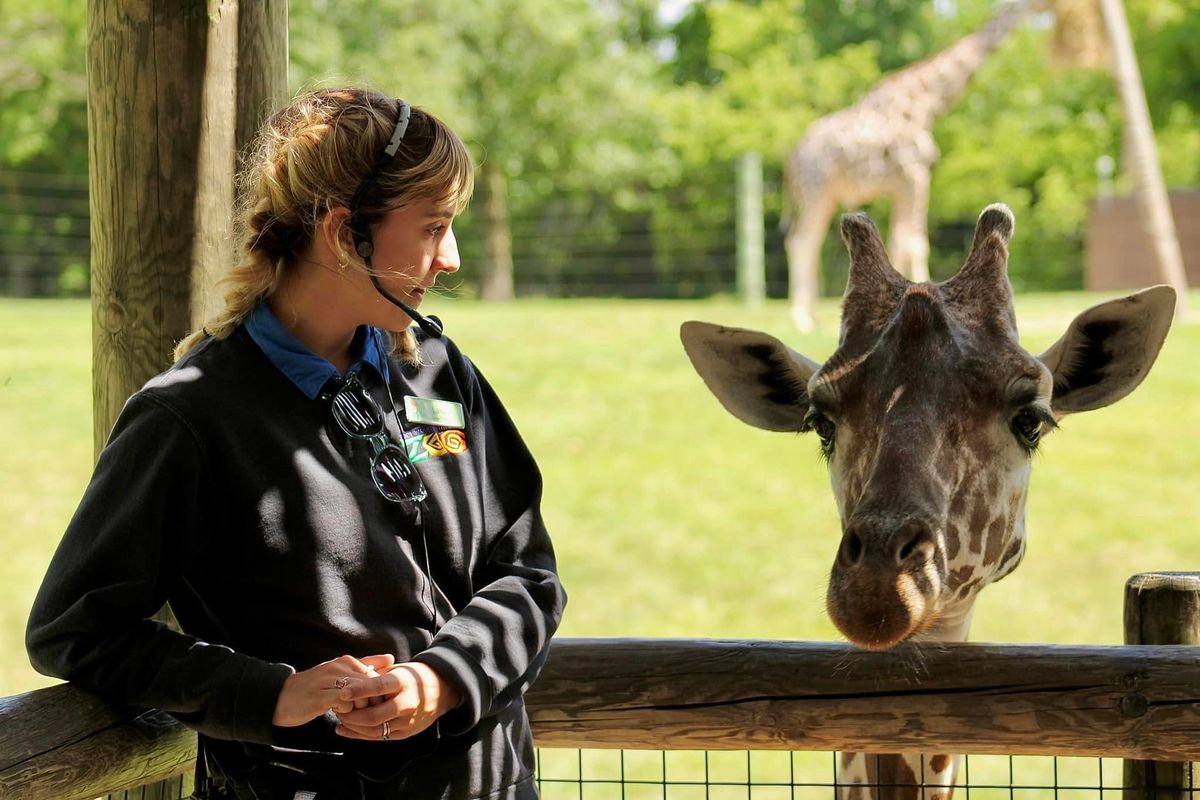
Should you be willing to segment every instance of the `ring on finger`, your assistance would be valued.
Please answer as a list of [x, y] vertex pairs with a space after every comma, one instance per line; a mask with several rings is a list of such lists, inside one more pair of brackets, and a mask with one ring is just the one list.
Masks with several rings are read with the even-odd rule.
[[382, 725], [382, 737], [381, 737], [383, 741], [388, 741], [390, 737], [390, 726], [389, 722], [385, 721]]
[[345, 676], [336, 679], [334, 683], [335, 688], [340, 690], [346, 687], [350, 682], [350, 678]]

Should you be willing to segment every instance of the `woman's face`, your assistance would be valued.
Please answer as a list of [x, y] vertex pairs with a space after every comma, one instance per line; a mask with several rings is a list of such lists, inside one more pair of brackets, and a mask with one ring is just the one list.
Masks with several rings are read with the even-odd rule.
[[[452, 226], [454, 211], [433, 201], [422, 200], [405, 207], [391, 211], [373, 228], [372, 237], [374, 248], [371, 267], [388, 293], [409, 306], [418, 307], [429, 289], [434, 285], [441, 273], [453, 273], [460, 268], [460, 258]], [[370, 291], [379, 301], [406, 319], [406, 315], [375, 292], [372, 286]]]

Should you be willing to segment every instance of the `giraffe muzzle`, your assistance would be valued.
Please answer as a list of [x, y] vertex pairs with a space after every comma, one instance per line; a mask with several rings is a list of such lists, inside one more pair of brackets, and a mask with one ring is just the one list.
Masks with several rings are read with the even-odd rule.
[[832, 621], [851, 642], [866, 649], [883, 650], [894, 646], [934, 624], [940, 589], [944, 582], [938, 567], [938, 537], [933, 526], [916, 517], [895, 520], [886, 518], [852, 520], [846, 527], [831, 574], [827, 598], [827, 607]]

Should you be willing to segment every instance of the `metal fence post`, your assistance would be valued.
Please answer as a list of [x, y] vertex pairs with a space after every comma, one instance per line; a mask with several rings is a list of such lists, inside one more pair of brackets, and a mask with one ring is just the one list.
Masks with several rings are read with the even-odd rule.
[[[1200, 573], [1177, 573], [1162, 572], [1137, 574], [1126, 583], [1124, 609], [1124, 636], [1126, 644], [1165, 645], [1200, 645]], [[1124, 764], [1124, 800], [1182, 800], [1193, 796], [1198, 787], [1193, 765], [1186, 762], [1161, 762], [1126, 760]]]
[[739, 297], [746, 306], [755, 307], [761, 304], [765, 296], [765, 237], [763, 215], [763, 181], [761, 156], [758, 152], [750, 151], [743, 154], [738, 161], [737, 226], [737, 285]]

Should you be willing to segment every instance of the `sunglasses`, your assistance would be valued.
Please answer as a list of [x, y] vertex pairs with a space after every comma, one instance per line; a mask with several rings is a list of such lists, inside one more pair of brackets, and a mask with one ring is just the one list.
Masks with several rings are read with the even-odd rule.
[[419, 503], [427, 497], [427, 490], [403, 447], [396, 444], [385, 432], [383, 411], [357, 378], [357, 373], [351, 373], [332, 398], [332, 411], [334, 419], [343, 432], [353, 438], [368, 441], [372, 447], [371, 473], [376, 487], [382, 496], [391, 502], [404, 503]]

